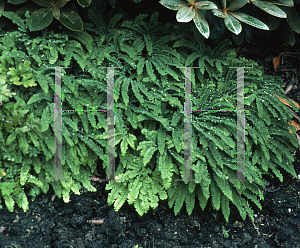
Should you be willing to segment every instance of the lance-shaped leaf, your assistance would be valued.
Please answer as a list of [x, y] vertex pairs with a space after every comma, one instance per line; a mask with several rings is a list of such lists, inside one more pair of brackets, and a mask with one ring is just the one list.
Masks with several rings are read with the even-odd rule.
[[212, 12], [214, 15], [220, 18], [225, 18], [226, 17], [226, 13], [223, 12], [222, 9], [213, 9]]
[[263, 1], [256, 0], [252, 0], [254, 1], [251, 1], [255, 6], [272, 15], [281, 18], [287, 18], [287, 16], [285, 12], [283, 11], [278, 7], [271, 3]]
[[228, 10], [229, 11], [234, 11], [241, 8], [248, 3], [248, 0], [237, 0], [233, 2], [229, 5]]
[[226, 26], [229, 30], [237, 35], [242, 31], [242, 27], [240, 22], [232, 16], [231, 15], [227, 15], [224, 20], [224, 22]]
[[178, 22], [189, 22], [194, 18], [195, 14], [195, 10], [193, 6], [184, 6], [186, 7], [182, 7], [177, 13], [176, 18]]
[[197, 28], [202, 35], [207, 39], [209, 37], [210, 33], [209, 25], [208, 24], [206, 20], [202, 14], [198, 9], [195, 9], [195, 15], [193, 19], [194, 22]]
[[215, 3], [208, 1], [201, 1], [194, 4], [194, 5], [197, 9], [208, 10], [214, 9], [218, 9], [217, 5]]
[[246, 14], [239, 12], [231, 12], [230, 14], [236, 18], [237, 19], [241, 21], [257, 28], [265, 30], [269, 30], [269, 28], [266, 24], [255, 18]]
[[271, 2], [273, 3], [272, 4], [280, 5], [284, 6], [293, 7], [294, 5], [294, 4], [293, 0], [275, 0]]
[[183, 7], [191, 5], [187, 3], [179, 0], [161, 0], [159, 3], [163, 5], [165, 7], [172, 10], [178, 10], [182, 8]]
[[286, 12], [288, 17], [287, 18], [287, 22], [292, 29], [299, 34], [300, 32], [300, 18], [296, 12], [293, 8], [284, 8], [284, 9]]

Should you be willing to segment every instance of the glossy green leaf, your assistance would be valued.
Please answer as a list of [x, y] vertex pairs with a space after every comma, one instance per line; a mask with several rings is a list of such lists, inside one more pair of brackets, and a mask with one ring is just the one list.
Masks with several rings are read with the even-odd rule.
[[60, 8], [64, 7], [70, 0], [58, 0], [57, 2], [56, 0], [55, 7]]
[[176, 18], [178, 22], [189, 22], [194, 18], [195, 14], [195, 10], [193, 6], [189, 7], [188, 6], [181, 8], [177, 13]]
[[228, 8], [228, 11], [234, 11], [241, 8], [248, 3], [248, 0], [236, 0], [230, 4]]
[[229, 30], [237, 35], [242, 31], [242, 27], [240, 22], [232, 16], [231, 15], [227, 15], [224, 20], [224, 22], [226, 26]]
[[281, 18], [286, 18], [287, 16], [285, 12], [283, 11], [278, 7], [273, 4], [272, 4], [268, 2], [256, 0], [252, 0], [254, 1], [251, 1], [255, 6], [272, 15]]
[[221, 10], [223, 9], [213, 9], [212, 12], [215, 16], [222, 18], [225, 18], [226, 16], [226, 14]]
[[58, 20], [59, 20], [60, 16], [60, 8], [56, 7], [58, 6], [53, 6], [52, 9], [52, 13], [54, 17]]
[[207, 39], [208, 39], [210, 32], [209, 26], [206, 20], [202, 14], [197, 8], [193, 20], [197, 28], [202, 35]]
[[163, 5], [165, 7], [172, 10], [178, 10], [182, 8], [183, 7], [189, 6], [189, 4], [185, 2], [178, 0], [161, 0], [159, 3]]
[[287, 23], [282, 23], [278, 29], [278, 31], [281, 35], [282, 40], [292, 46], [295, 44], [295, 36], [292, 30], [292, 29], [289, 28]]
[[285, 6], [292, 7], [294, 6], [294, 4], [293, 0], [273, 0], [271, 3], [273, 4]]
[[269, 30], [268, 26], [259, 20], [253, 17], [243, 13], [239, 12], [231, 12], [230, 14], [236, 18], [237, 19], [254, 27], [265, 30]]
[[51, 8], [42, 8], [33, 12], [27, 23], [29, 28], [30, 32], [34, 31], [38, 31], [44, 29], [48, 26], [49, 26], [53, 19], [53, 15], [51, 10], [49, 9]]
[[83, 7], [87, 7], [91, 4], [92, 0], [77, 0], [78, 4], [82, 7], [85, 8]]
[[197, 9], [208, 10], [214, 9], [218, 9], [217, 5], [215, 3], [208, 1], [201, 1], [194, 4], [196, 5], [194, 5]]
[[292, 29], [299, 34], [300, 32], [300, 17], [295, 10], [296, 9], [290, 8], [285, 7], [284, 10], [287, 14], [287, 22]]
[[273, 16], [272, 15], [268, 15], [267, 23], [266, 23], [269, 28], [270, 31], [274, 30], [278, 28], [281, 22], [281, 19]]
[[83, 29], [83, 23], [78, 13], [71, 9], [67, 8], [62, 8], [64, 9], [61, 9], [60, 19], [59, 20], [64, 26], [73, 31], [82, 31]]

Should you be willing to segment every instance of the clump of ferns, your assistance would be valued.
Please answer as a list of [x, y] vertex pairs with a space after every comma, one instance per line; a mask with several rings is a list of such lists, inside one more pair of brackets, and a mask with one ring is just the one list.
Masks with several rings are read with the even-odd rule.
[[[142, 20], [145, 15], [140, 15], [140, 19], [138, 16], [134, 21], [124, 21], [119, 29], [107, 31], [106, 42], [110, 46], [106, 46], [104, 53], [106, 58], [112, 62], [116, 62], [121, 59], [125, 61], [126, 68], [123, 68], [127, 71], [133, 71], [132, 78], [142, 74], [145, 66], [148, 72], [156, 70], [163, 76], [169, 74], [178, 80], [178, 73], [175, 73], [169, 66], [175, 68], [184, 66], [184, 59], [175, 49], [169, 48], [173, 45], [174, 41], [178, 39], [177, 35], [172, 34], [171, 29], [170, 31], [171, 24], [167, 24], [164, 26], [155, 20], [158, 15], [150, 18], [150, 22], [146, 22]], [[112, 56], [108, 59], [108, 54]], [[177, 70], [183, 71], [181, 68]], [[171, 45], [167, 43], [172, 42]]]

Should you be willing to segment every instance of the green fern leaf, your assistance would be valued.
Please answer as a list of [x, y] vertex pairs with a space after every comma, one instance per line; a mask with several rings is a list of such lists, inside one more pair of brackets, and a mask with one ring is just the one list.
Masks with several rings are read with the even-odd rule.
[[97, 126], [97, 124], [95, 116], [95, 112], [88, 111], [87, 113], [87, 117], [93, 128], [96, 128]]
[[133, 148], [131, 149], [135, 149], [134, 141], [138, 140], [137, 139], [136, 136], [135, 136], [131, 134], [130, 133], [127, 139], [128, 144]]
[[71, 127], [72, 128], [77, 132], [78, 132], [78, 127], [76, 123], [77, 122], [72, 121], [72, 119], [68, 118], [70, 117], [64, 116], [62, 119], [64, 123]]
[[40, 101], [44, 99], [48, 100], [49, 101], [51, 100], [49, 96], [50, 95], [45, 94], [44, 92], [40, 92], [40, 93], [35, 94], [28, 100], [27, 104], [29, 105], [35, 102]]
[[39, 144], [37, 135], [33, 132], [28, 132], [28, 134], [30, 137], [35, 147], [39, 149], [40, 151], [40, 144]]
[[135, 179], [129, 190], [128, 199], [128, 204], [130, 204], [130, 205], [137, 199], [139, 192], [139, 191], [142, 186], [141, 178], [139, 177]]
[[173, 125], [171, 126], [175, 126], [173, 127], [177, 126], [178, 123], [181, 119], [181, 115], [177, 112], [175, 112], [172, 118], [171, 124]]
[[88, 33], [84, 31], [80, 31], [82, 32], [77, 32], [69, 33], [68, 36], [71, 37], [72, 37], [78, 40], [83, 44], [85, 45], [89, 53], [92, 53], [92, 47], [91, 42], [92, 44], [93, 40], [92, 36]]
[[142, 82], [138, 84], [139, 89], [144, 93], [148, 100], [153, 100], [155, 99], [154, 95], [150, 93], [144, 83], [142, 83]]
[[206, 166], [204, 162], [200, 160], [198, 160], [196, 165], [195, 172], [195, 179], [197, 179], [196, 183], [200, 183], [202, 190], [203, 193], [202, 193], [205, 198], [208, 199], [210, 196], [209, 186], [211, 182], [211, 180]]
[[123, 15], [121, 14], [117, 14], [113, 16], [110, 20], [108, 26], [108, 30], [111, 30], [115, 28], [118, 21], [121, 20], [121, 19]]
[[[188, 56], [185, 62], [185, 66], [187, 66], [192, 65], [194, 61], [198, 58], [201, 58], [201, 55], [199, 53], [193, 52], [192, 54]], [[201, 70], [201, 66], [199, 65], [200, 66], [200, 70]], [[204, 71], [204, 68], [203, 69]]]
[[21, 150], [24, 154], [28, 154], [29, 152], [29, 145], [27, 140], [24, 134], [23, 135], [19, 135], [19, 146]]
[[166, 133], [162, 126], [160, 126], [160, 128], [157, 134], [158, 148], [160, 154], [163, 154], [164, 152], [165, 147]]
[[15, 203], [11, 195], [7, 195], [3, 196], [3, 197], [5, 201], [5, 203], [7, 207], [9, 212], [13, 212], [14, 208], [14, 205]]
[[[290, 112], [286, 112], [288, 111], [284, 104], [280, 102], [275, 96], [270, 96], [268, 99], [270, 104], [272, 104], [270, 105], [277, 109], [280, 114], [281, 117], [286, 121], [288, 121], [290, 117], [289, 114], [292, 115]], [[280, 103], [279, 105], [279, 101]]]
[[181, 135], [181, 130], [177, 129], [172, 132], [173, 142], [175, 146], [177, 152], [180, 153], [180, 152], [182, 148], [181, 142], [181, 138], [182, 134]]
[[161, 173], [161, 175], [162, 183], [165, 188], [169, 188], [171, 184], [172, 178], [173, 172], [172, 174], [172, 169], [173, 165], [169, 156], [164, 153], [164, 155], [159, 156], [158, 163], [158, 169]]
[[174, 213], [176, 217], [179, 211], [180, 211], [182, 207], [186, 197], [186, 196], [185, 192], [186, 193], [184, 189], [186, 189], [186, 185], [182, 186], [184, 187], [178, 187], [176, 192], [174, 196], [175, 198], [175, 200]]
[[221, 168], [223, 168], [223, 165], [222, 158], [219, 151], [218, 151], [217, 147], [213, 146], [210, 142], [209, 147], [209, 149], [214, 159]]
[[143, 34], [146, 46], [147, 51], [149, 56], [151, 56], [153, 52], [153, 43], [149, 34], [144, 34], [144, 36]]
[[213, 177], [214, 177], [216, 183], [222, 192], [227, 197], [232, 201], [232, 191], [226, 177], [220, 170], [216, 168], [211, 168], [213, 169], [215, 173], [213, 173]]
[[131, 83], [133, 92], [136, 97], [142, 105], [144, 104], [144, 100], [142, 96], [139, 91], [139, 89], [137, 85], [137, 82], [133, 82], [133, 80]]
[[208, 201], [204, 196], [202, 190], [200, 188], [196, 188], [196, 192], [198, 197], [199, 203], [200, 206], [202, 210], [204, 210], [208, 202]]
[[137, 75], [142, 75], [144, 66], [145, 66], [145, 59], [141, 57], [139, 60], [139, 62], [137, 64]]
[[16, 131], [15, 133], [14, 131], [13, 133], [11, 133], [8, 137], [6, 141], [6, 145], [8, 146], [12, 144], [12, 142], [16, 139], [17, 135]]
[[210, 189], [212, 198], [212, 205], [214, 209], [218, 211], [220, 207], [220, 196], [221, 196], [219, 187], [217, 186], [213, 180], [212, 180], [210, 185]]
[[121, 152], [122, 156], [125, 156], [126, 152], [128, 148], [128, 145], [127, 138], [128, 137], [124, 136], [122, 141], [121, 144]]
[[245, 200], [241, 197], [242, 196], [233, 191], [233, 199], [232, 203], [236, 206], [243, 220], [245, 220], [247, 215], [246, 214], [245, 210], [244, 212], [243, 204], [242, 200]]
[[222, 195], [222, 204], [221, 206], [223, 215], [227, 223], [228, 223], [229, 219], [230, 211], [229, 202], [228, 198], [224, 195]]
[[150, 206], [149, 199], [148, 201], [148, 196], [140, 194], [139, 197], [139, 198], [142, 202], [141, 201], [141, 206], [144, 211], [144, 213], [148, 211]]
[[152, 81], [156, 81], [156, 77], [153, 71], [154, 71], [152, 65], [150, 61], [146, 61], [146, 68], [147, 72], [150, 77]]
[[193, 192], [188, 194], [187, 193], [185, 201], [186, 203], [186, 208], [188, 215], [191, 215], [194, 208], [195, 202], [195, 192]]
[[142, 206], [142, 201], [140, 199], [136, 199], [134, 203], [134, 206], [139, 215], [142, 216], [145, 212]]
[[121, 192], [123, 192], [126, 185], [127, 184], [120, 183], [116, 181], [112, 181], [107, 184], [105, 189], [107, 190], [112, 189], [110, 193], [109, 192], [107, 201], [108, 205], [112, 205], [115, 200], [121, 195], [119, 194], [124, 194]]
[[155, 147], [149, 147], [147, 151], [145, 153], [143, 159], [143, 164], [146, 165], [147, 165], [147, 164], [151, 159], [156, 150], [159, 150]]

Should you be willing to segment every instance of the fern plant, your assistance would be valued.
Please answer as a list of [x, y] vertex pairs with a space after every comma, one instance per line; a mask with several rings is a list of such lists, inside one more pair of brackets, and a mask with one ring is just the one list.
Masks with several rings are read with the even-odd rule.
[[[117, 15], [111, 20], [106, 31], [106, 38], [98, 43], [100, 54], [95, 53], [91, 58], [97, 60], [92, 65], [107, 66], [123, 66], [128, 70], [127, 75], [120, 68], [120, 72], [115, 72], [116, 132], [115, 142], [117, 154], [120, 158], [120, 163], [116, 171], [116, 178], [124, 181], [110, 181], [106, 188], [111, 191], [108, 198], [108, 203], [113, 205], [117, 211], [126, 201], [133, 206], [141, 216], [151, 208], [156, 208], [161, 200], [168, 199], [170, 207], [174, 206], [175, 215], [179, 212], [185, 201], [188, 214], [192, 213], [197, 195], [200, 206], [204, 210], [210, 197], [212, 198], [212, 207], [217, 210], [221, 208], [226, 221], [229, 221], [230, 202], [237, 207], [243, 219], [248, 215], [253, 221], [253, 211], [247, 202], [250, 200], [261, 209], [260, 201], [263, 197], [258, 186], [265, 186], [262, 175], [272, 173], [282, 181], [280, 167], [295, 176], [296, 174], [292, 166], [293, 157], [287, 148], [297, 146], [295, 134], [288, 134], [288, 125], [286, 121], [291, 119], [291, 114], [274, 96], [274, 94], [284, 98], [283, 91], [276, 83], [277, 78], [266, 76], [256, 62], [237, 58], [227, 40], [213, 50], [205, 46], [198, 35], [198, 40], [188, 39], [195, 30], [189, 29], [184, 32], [181, 25], [173, 27], [165, 24], [165, 32], [161, 31], [162, 26], [156, 20], [158, 14], [154, 13], [150, 19], [151, 26], [144, 20], [147, 15], [141, 15], [131, 22], [126, 21], [114, 28], [121, 17]], [[232, 113], [194, 113], [192, 125], [193, 137], [193, 167], [195, 182], [176, 182], [175, 179], [183, 179], [184, 163], [183, 155], [184, 147], [183, 119], [184, 93], [183, 70], [174, 69], [175, 66], [197, 66], [201, 68], [192, 73], [193, 104], [198, 109], [216, 109], [227, 108], [235, 109], [236, 99], [236, 71], [228, 68], [238, 66], [253, 67], [245, 77], [246, 125], [246, 144], [245, 177], [255, 182], [228, 181], [236, 176], [236, 115]], [[88, 68], [94, 78], [100, 81], [103, 74], [97, 75], [95, 68]], [[183, 47], [173, 51], [171, 47]]]
[[[95, 191], [88, 178], [96, 169], [95, 162], [100, 159], [106, 169], [106, 113], [99, 111], [65, 111], [62, 120], [63, 152], [62, 175], [72, 181], [48, 182], [44, 180], [53, 178], [54, 133], [53, 116], [53, 100], [48, 96], [54, 94], [55, 87], [53, 81], [54, 69], [41, 68], [44, 62], [57, 66], [70, 66], [71, 71], [76, 69], [78, 73], [66, 73], [67, 69], [62, 69], [62, 109], [77, 110], [89, 109], [105, 110], [107, 106], [107, 73], [105, 69], [96, 67], [122, 67], [114, 71], [115, 95], [115, 156], [120, 160], [116, 167], [115, 178], [124, 181], [109, 181], [105, 190], [111, 190], [107, 201], [119, 210], [127, 200], [141, 216], [151, 208], [156, 209], [160, 200], [168, 199], [170, 208], [174, 206], [174, 213], [178, 214], [185, 201], [188, 214], [192, 212], [196, 199], [204, 210], [211, 196], [213, 208], [217, 210], [221, 208], [225, 219], [229, 220], [230, 202], [237, 207], [243, 219], [248, 215], [253, 220], [253, 211], [248, 203], [249, 199], [261, 209], [260, 201], [263, 197], [258, 186], [265, 186], [263, 179], [264, 174], [275, 174], [282, 182], [281, 168], [296, 176], [292, 165], [293, 157], [287, 149], [297, 146], [295, 130], [289, 134], [289, 125], [292, 115], [274, 95], [275, 94], [293, 105], [284, 95], [282, 90], [275, 82], [276, 78], [265, 75], [255, 62], [237, 58], [227, 39], [213, 50], [204, 44], [202, 38], [191, 39], [197, 31], [194, 26], [163, 24], [157, 22], [158, 13], [154, 13], [147, 22], [147, 15], [140, 15], [135, 20], [119, 22], [122, 17], [116, 14], [107, 25], [101, 18], [97, 18], [97, 10], [88, 11], [96, 27], [91, 24], [85, 26], [83, 36], [94, 36], [95, 45], [86, 53], [79, 42], [69, 40], [70, 35], [63, 33], [59, 35], [45, 31], [44, 36], [25, 41], [26, 31], [18, 35], [23, 35], [22, 42], [29, 42], [30, 46], [23, 51], [24, 58], [32, 59], [32, 72], [38, 83], [35, 92], [29, 88], [16, 91], [15, 102], [6, 106], [12, 110], [22, 109], [23, 118], [8, 130], [0, 129], [4, 144], [0, 149], [2, 160], [1, 168], [6, 168], [5, 183], [8, 208], [13, 209], [12, 192], [8, 190], [12, 180], [19, 189], [26, 186], [30, 189], [28, 195], [35, 196], [41, 192], [46, 193], [51, 185], [56, 194], [68, 203], [71, 191], [78, 194], [81, 186]], [[255, 182], [228, 181], [236, 176], [236, 117], [235, 113], [193, 113], [192, 128], [193, 134], [192, 138], [193, 156], [192, 163], [193, 177], [199, 181], [174, 181], [184, 178], [184, 71], [184, 67], [201, 67], [192, 71], [193, 108], [235, 109], [236, 97], [236, 71], [228, 67], [254, 67], [245, 74], [246, 138], [245, 177]], [[59, 46], [44, 42], [50, 33], [55, 41], [65, 39]], [[16, 131], [24, 126], [28, 126], [24, 133]], [[78, 68], [75, 63], [71, 58], [78, 59]], [[19, 173], [20, 177], [19, 185], [16, 177]], [[14, 90], [15, 85], [8, 85]], [[57, 57], [58, 51], [62, 57]]]

